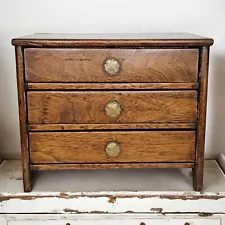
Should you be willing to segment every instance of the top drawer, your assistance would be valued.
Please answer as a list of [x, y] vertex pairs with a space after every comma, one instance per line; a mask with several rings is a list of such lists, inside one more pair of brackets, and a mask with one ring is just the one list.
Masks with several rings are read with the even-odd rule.
[[25, 61], [25, 73], [27, 82], [142, 82], [183, 83], [196, 82], [197, 80], [198, 68], [198, 49], [67, 49], [63, 48], [59, 49], [37, 48], [27, 48], [24, 53]]

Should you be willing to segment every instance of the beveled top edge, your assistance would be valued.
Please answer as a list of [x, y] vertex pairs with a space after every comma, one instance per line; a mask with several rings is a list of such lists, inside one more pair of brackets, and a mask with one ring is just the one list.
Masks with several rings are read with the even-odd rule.
[[124, 46], [151, 47], [156, 47], [161, 46], [170, 47], [191, 46], [195, 47], [200, 46], [209, 46], [213, 44], [213, 39], [200, 36], [194, 34], [186, 33], [114, 33], [110, 34], [104, 33], [97, 33], [93, 34], [83, 33], [75, 33], [71, 34], [67, 33], [39, 33], [12, 39], [12, 44], [16, 46], [39, 47], [75, 47], [84, 46], [99, 47], [103, 46], [120, 47]]

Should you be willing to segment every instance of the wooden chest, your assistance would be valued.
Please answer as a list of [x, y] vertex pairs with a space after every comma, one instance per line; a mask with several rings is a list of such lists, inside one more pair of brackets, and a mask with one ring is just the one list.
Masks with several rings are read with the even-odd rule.
[[123, 168], [193, 168], [193, 177], [194, 189], [198, 191], [202, 190], [205, 133], [209, 47], [213, 44], [213, 40], [195, 35], [179, 33], [179, 34], [57, 34], [36, 34], [12, 40], [12, 44], [16, 46], [16, 55], [22, 154], [24, 181], [24, 191], [31, 191], [31, 171], [36, 170], [53, 170]]

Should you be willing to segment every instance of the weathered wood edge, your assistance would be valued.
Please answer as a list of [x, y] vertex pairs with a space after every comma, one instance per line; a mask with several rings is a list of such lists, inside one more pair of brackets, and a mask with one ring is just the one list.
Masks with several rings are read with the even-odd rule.
[[33, 39], [13, 38], [12, 41], [12, 45], [16, 46], [31, 47], [193, 47], [210, 46], [214, 43], [213, 39], [208, 38], [206, 39], [135, 39], [137, 40], [131, 39], [59, 39]]
[[67, 213], [82, 214], [82, 213], [95, 214], [106, 213], [104, 214], [116, 213], [114, 214], [123, 213], [165, 213], [172, 213], [176, 212], [195, 213], [224, 213], [225, 210], [223, 206], [225, 202], [225, 195], [215, 194], [217, 195], [193, 195], [184, 193], [179, 195], [163, 195], [162, 193], [159, 195], [141, 194], [135, 196], [125, 192], [121, 195], [117, 193], [97, 195], [93, 194], [88, 196], [83, 193], [80, 196], [67, 193], [58, 193], [58, 195], [43, 195], [45, 194], [37, 195], [23, 195], [18, 196], [14, 195], [2, 196], [0, 199], [0, 213], [24, 213], [28, 214], [37, 213], [46, 213], [63, 214]]
[[44, 192], [18, 193], [13, 194], [11, 193], [0, 193], [0, 202], [7, 201], [11, 199], [29, 200], [49, 198], [69, 199], [86, 198], [109, 198], [110, 201], [113, 201], [114, 198], [120, 199], [129, 198], [145, 199], [152, 198], [158, 198], [162, 199], [175, 200], [179, 199], [184, 200], [196, 200], [205, 199], [212, 200], [225, 199], [225, 192], [214, 193], [208, 192], [197, 192], [193, 191], [187, 192], [168, 192], [164, 191], [160, 192], [154, 191], [143, 191], [139, 192], [135, 191], [107, 191], [109, 192], [101, 191], [97, 192], [74, 192], [76, 193], [70, 192], [47, 192], [49, 193]]
[[194, 167], [194, 163], [188, 162], [176, 163], [172, 162], [174, 163], [95, 163], [87, 164], [89, 163], [71, 164], [59, 164], [61, 163], [55, 164], [35, 164], [31, 165], [31, 170], [64, 170], [83, 169], [108, 169], [127, 168], [192, 168]]
[[200, 87], [199, 87], [198, 108], [198, 119], [197, 123], [196, 140], [196, 163], [195, 167], [193, 171], [194, 190], [199, 191], [201, 191], [203, 187], [203, 177], [204, 159], [205, 137], [206, 120], [207, 100], [208, 75], [209, 55], [209, 47], [203, 47], [200, 51], [200, 56], [199, 81]]
[[20, 137], [21, 145], [22, 163], [23, 173], [24, 191], [27, 192], [31, 191], [31, 183], [30, 164], [29, 160], [28, 139], [28, 130], [26, 125], [27, 123], [27, 115], [26, 96], [25, 87], [24, 74], [24, 70], [23, 51], [22, 47], [18, 46], [20, 47], [16, 47], [15, 51], [16, 53], [16, 59], [17, 79], [18, 98], [20, 125]]

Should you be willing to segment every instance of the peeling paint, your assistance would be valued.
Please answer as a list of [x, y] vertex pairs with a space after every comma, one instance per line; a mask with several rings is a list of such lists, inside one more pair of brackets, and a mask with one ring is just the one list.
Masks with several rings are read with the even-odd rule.
[[130, 213], [131, 214], [136, 212], [133, 211], [127, 211], [124, 213]]
[[153, 211], [157, 213], [162, 213], [163, 209], [161, 208], [151, 208], [151, 211]]
[[109, 212], [101, 211], [94, 210], [92, 211], [83, 211], [75, 210], [67, 208], [66, 207], [63, 211], [66, 213], [77, 214], [102, 214], [102, 213], [106, 214]]
[[78, 197], [80, 196], [70, 196], [69, 194], [62, 192], [59, 194], [60, 199], [61, 198], [66, 199], [70, 199], [72, 197], [73, 198]]
[[104, 214], [109, 212], [101, 211], [94, 210], [94, 211], [87, 212], [87, 213], [92, 214], [103, 214], [104, 212]]
[[207, 213], [201, 212], [197, 214], [201, 217], [209, 217], [213, 216], [213, 213]]
[[12, 199], [27, 200], [34, 200], [40, 198], [40, 196], [21, 196], [17, 195], [19, 196], [0, 196], [0, 202], [8, 201]]
[[111, 203], [115, 203], [116, 201], [116, 197], [114, 196], [110, 196], [107, 198], [109, 198], [108, 202]]
[[86, 194], [80, 195], [76, 195], [64, 193], [60, 193], [59, 195], [12, 195], [0, 195], [0, 202], [7, 201], [12, 199], [29, 200], [41, 199], [45, 198], [52, 199], [50, 198], [67, 199], [71, 199], [87, 197], [91, 199], [92, 198], [109, 198], [108, 202], [111, 203], [115, 203], [117, 199], [130, 199], [134, 198], [145, 199], [158, 198], [162, 199], [175, 200], [203, 200], [201, 199], [208, 200], [216, 200], [225, 199], [225, 195], [113, 195], [105, 195], [101, 194], [97, 195], [84, 195]]
[[80, 210], [76, 210], [65, 208], [63, 211], [66, 213], [78, 213], [76, 214], [82, 213], [78, 211]]

